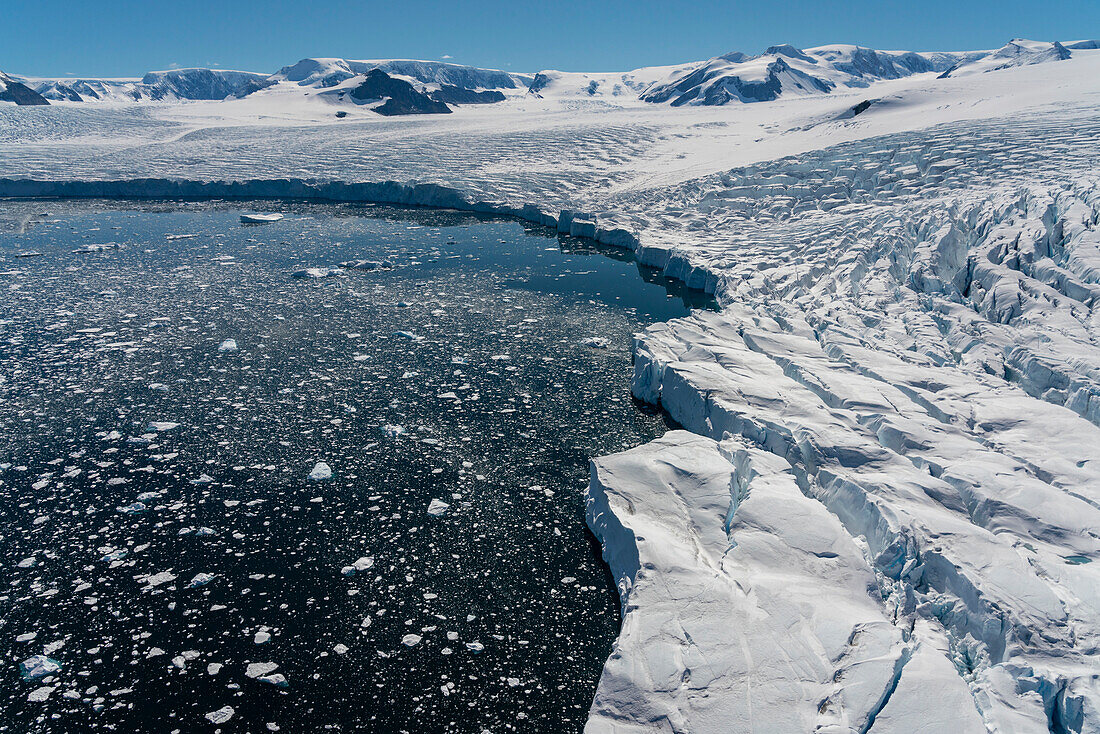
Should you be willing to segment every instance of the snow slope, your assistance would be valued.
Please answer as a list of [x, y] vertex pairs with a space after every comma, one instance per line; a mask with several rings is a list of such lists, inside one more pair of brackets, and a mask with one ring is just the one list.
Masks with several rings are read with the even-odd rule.
[[536, 96], [517, 88], [500, 104], [457, 108], [451, 115], [397, 118], [353, 114], [338, 122], [318, 99], [273, 88], [238, 100], [152, 107], [0, 106], [0, 156], [6, 170], [0, 193], [324, 196], [440, 205], [506, 212], [633, 249], [640, 261], [717, 295], [723, 309], [656, 325], [636, 337], [633, 393], [666, 409], [686, 430], [594, 463], [586, 508], [623, 597], [623, 627], [592, 704], [590, 731], [1100, 732], [1100, 167], [1100, 51], [1067, 43], [1071, 58], [974, 73], [925, 72], [757, 104], [671, 106], [611, 92], [623, 75], [558, 75]]
[[877, 81], [897, 79], [917, 74], [941, 73], [945, 76], [993, 71], [1024, 65], [1061, 61], [1070, 58], [1071, 53], [1063, 44], [1016, 39], [998, 50], [959, 53], [882, 51], [851, 45], [830, 45], [801, 50], [789, 45], [772, 46], [756, 57], [734, 52], [673, 73], [666, 81], [652, 86], [641, 95], [644, 100], [657, 103], [669, 102], [673, 105], [722, 105], [731, 102], [768, 102], [781, 97], [827, 94], [839, 88], [864, 88]]

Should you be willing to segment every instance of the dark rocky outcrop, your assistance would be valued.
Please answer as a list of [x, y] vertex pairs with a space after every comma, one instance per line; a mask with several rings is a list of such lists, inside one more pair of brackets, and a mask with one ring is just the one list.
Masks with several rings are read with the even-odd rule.
[[149, 72], [143, 77], [141, 82], [149, 91], [149, 96], [153, 99], [164, 99], [173, 97], [191, 100], [220, 100], [236, 95], [244, 86], [254, 82], [261, 83], [267, 80], [267, 75], [258, 73], [207, 69], [177, 69], [176, 70]]
[[416, 90], [409, 82], [391, 77], [380, 69], [374, 69], [367, 73], [364, 82], [350, 92], [350, 96], [356, 101], [361, 103], [372, 100], [385, 99], [384, 104], [374, 108], [375, 112], [386, 116], [420, 114], [441, 114], [450, 113], [451, 109], [443, 102], [433, 99], [427, 95]]
[[13, 80], [5, 75], [0, 74], [0, 101], [13, 102], [19, 106], [49, 105], [49, 101], [36, 91], [19, 82]]
[[278, 80], [272, 78], [251, 80], [247, 82], [231, 96], [237, 98], [242, 98], [254, 93], [278, 84]]
[[503, 93], [495, 90], [477, 91], [450, 85], [441, 85], [441, 89], [430, 92], [429, 96], [436, 101], [449, 104], [488, 104], [500, 102], [505, 100]]

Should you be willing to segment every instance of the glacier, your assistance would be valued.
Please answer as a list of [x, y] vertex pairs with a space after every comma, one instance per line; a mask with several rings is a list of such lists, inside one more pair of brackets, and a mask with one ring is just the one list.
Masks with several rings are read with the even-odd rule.
[[[776, 46], [760, 57], [731, 54], [716, 61], [615, 73], [554, 72], [459, 81], [430, 68], [392, 68], [386, 72], [422, 83], [498, 89], [503, 102], [456, 107], [454, 114], [399, 119], [352, 113], [337, 123], [330, 90], [361, 83], [365, 71], [339, 59], [288, 67], [277, 84], [240, 98], [182, 104], [0, 106], [0, 195], [185, 198], [301, 198], [417, 204], [505, 214], [631, 250], [642, 263], [715, 295], [722, 308], [655, 325], [635, 337], [632, 391], [638, 399], [660, 406], [682, 427], [649, 444], [594, 461], [584, 506], [622, 600], [622, 628], [595, 694], [586, 729], [592, 732], [816, 731], [821, 732], [1100, 732], [1100, 282], [1100, 54], [1094, 42], [1012, 42], [1000, 50], [938, 55]], [[734, 80], [767, 82], [768, 73], [780, 81], [765, 95], [734, 94]], [[679, 96], [643, 98], [672, 84]]]

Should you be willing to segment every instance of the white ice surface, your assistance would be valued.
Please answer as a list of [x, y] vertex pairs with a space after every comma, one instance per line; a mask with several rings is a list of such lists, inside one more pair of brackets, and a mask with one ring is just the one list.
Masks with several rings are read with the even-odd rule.
[[[1100, 174], [1100, 51], [1083, 48], [1068, 59], [937, 78], [930, 73], [759, 104], [674, 108], [611, 92], [623, 75], [564, 76], [541, 97], [513, 94], [503, 103], [427, 118], [382, 119], [353, 113], [338, 122], [324, 101], [276, 88], [236, 101], [153, 106], [0, 108], [0, 155], [7, 178], [76, 182], [69, 193], [201, 192], [204, 179], [265, 181], [220, 188], [217, 195], [314, 194], [503, 211], [634, 250], [640, 261], [717, 295], [723, 309], [656, 325], [637, 337], [633, 391], [641, 399], [659, 403], [685, 427], [647, 446], [594, 463], [589, 512], [623, 595], [624, 625], [591, 709], [592, 731], [1100, 731]], [[55, 184], [0, 182], [0, 193], [57, 193]], [[186, 181], [105, 184], [140, 177]]]

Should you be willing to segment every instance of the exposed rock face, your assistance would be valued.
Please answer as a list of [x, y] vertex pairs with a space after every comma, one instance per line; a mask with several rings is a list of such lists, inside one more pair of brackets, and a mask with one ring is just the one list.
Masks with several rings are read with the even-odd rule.
[[167, 71], [149, 72], [142, 79], [142, 84], [150, 88], [151, 96], [156, 99], [174, 96], [181, 99], [198, 100], [220, 100], [237, 94], [245, 85], [266, 80], [268, 75], [259, 73], [203, 69], [179, 69]]
[[418, 91], [408, 82], [393, 78], [379, 69], [372, 69], [366, 76], [365, 81], [351, 92], [351, 97], [358, 102], [380, 99], [386, 100], [383, 105], [373, 108], [375, 112], [386, 116], [420, 114], [444, 114], [452, 112], [446, 104]]
[[48, 105], [49, 101], [37, 92], [5, 75], [0, 72], [0, 101], [13, 102], [18, 105], [24, 106], [37, 105]]
[[254, 93], [273, 86], [278, 83], [276, 79], [270, 78], [259, 80], [251, 80], [247, 82], [235, 92], [232, 96], [236, 98], [242, 98]]
[[529, 84], [532, 77], [527, 75], [440, 62], [402, 59], [378, 60], [354, 60], [334, 58], [306, 58], [293, 65], [281, 68], [273, 77], [280, 79], [318, 88], [330, 88], [358, 75], [363, 75], [375, 69], [380, 69], [388, 74], [408, 77], [422, 83], [456, 86], [465, 89], [515, 89]]
[[495, 90], [477, 91], [449, 85], [442, 85], [440, 89], [429, 93], [430, 98], [439, 102], [453, 104], [490, 104], [504, 101], [505, 97], [501, 92]]

